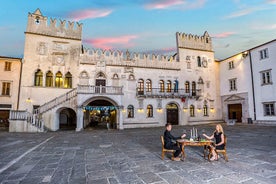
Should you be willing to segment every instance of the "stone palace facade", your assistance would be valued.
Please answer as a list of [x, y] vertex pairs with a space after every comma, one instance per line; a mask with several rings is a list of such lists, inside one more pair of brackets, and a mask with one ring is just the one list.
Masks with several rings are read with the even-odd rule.
[[[224, 115], [230, 110], [221, 103], [235, 94], [227, 93], [226, 88], [221, 88], [224, 79], [220, 69], [222, 63], [229, 63], [227, 59], [221, 62], [215, 61], [211, 38], [207, 31], [201, 36], [176, 32], [177, 53], [172, 56], [124, 52], [118, 51], [86, 49], [82, 45], [82, 24], [48, 18], [38, 9], [33, 13], [29, 13], [25, 39], [24, 57], [22, 61], [22, 69], [20, 77], [20, 92], [18, 109], [10, 110], [9, 127], [10, 132], [23, 131], [43, 131], [48, 130], [55, 131], [65, 128], [71, 128], [80, 131], [87, 128], [101, 126], [116, 129], [162, 126], [169, 122], [176, 125], [187, 125], [226, 121], [234, 117]], [[244, 121], [253, 115], [246, 111], [243, 116]], [[247, 100], [244, 104], [249, 104], [247, 97], [239, 96]], [[224, 91], [223, 97], [221, 97], [221, 91]]]

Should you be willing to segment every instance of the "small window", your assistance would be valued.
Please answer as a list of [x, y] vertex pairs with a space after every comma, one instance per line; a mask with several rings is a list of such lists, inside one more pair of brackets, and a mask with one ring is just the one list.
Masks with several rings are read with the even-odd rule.
[[232, 91], [237, 90], [236, 85], [236, 80], [238, 79], [234, 78], [236, 79], [230, 79], [229, 81], [230, 91]]
[[143, 79], [139, 79], [138, 84], [137, 91], [138, 89], [138, 94], [140, 95], [144, 95], [144, 80]]
[[270, 57], [268, 55], [268, 48], [264, 49], [259, 51], [260, 55], [260, 60]]
[[190, 93], [190, 83], [191, 82], [187, 81], [185, 83], [185, 93]]
[[261, 73], [261, 84], [264, 85], [272, 84], [271, 70], [268, 70], [266, 71], [259, 72]]
[[203, 114], [204, 116], [208, 116], [208, 109], [207, 105], [204, 105], [203, 108]]
[[191, 69], [191, 62], [187, 62], [187, 69]]
[[152, 105], [148, 105], [147, 108], [147, 117], [153, 117], [153, 109]]
[[128, 118], [134, 118], [134, 106], [133, 105], [129, 105], [127, 108], [127, 114]]
[[117, 75], [116, 73], [113, 75], [113, 79], [119, 79], [118, 73]]
[[264, 115], [267, 116], [275, 116], [275, 108], [274, 103], [265, 103], [264, 106]]
[[192, 84], [192, 96], [196, 96], [196, 82], [193, 81]]
[[165, 92], [165, 89], [164, 82], [165, 81], [161, 80], [159, 82], [159, 89], [161, 93]]
[[190, 117], [194, 117], [195, 116], [194, 109], [195, 111], [194, 105], [191, 105], [190, 108]]
[[11, 64], [13, 63], [9, 62], [5, 62], [5, 66], [4, 71], [11, 71]]
[[234, 68], [234, 61], [230, 61], [228, 64], [229, 68], [229, 70]]
[[11, 83], [9, 82], [3, 82], [2, 85], [2, 95], [9, 96], [10, 94]]
[[199, 55], [197, 58], [197, 61], [198, 67], [201, 67], [201, 59]]

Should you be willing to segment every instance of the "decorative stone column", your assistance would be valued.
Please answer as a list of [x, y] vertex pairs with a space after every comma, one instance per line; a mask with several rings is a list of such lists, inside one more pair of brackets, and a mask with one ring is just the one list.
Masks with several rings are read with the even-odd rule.
[[82, 106], [79, 106], [77, 109], [77, 124], [76, 131], [80, 131], [83, 130], [83, 119], [84, 115], [83, 111]]
[[122, 110], [123, 112], [123, 107], [121, 107], [118, 109], [119, 113], [119, 128], [118, 126], [119, 130], [123, 130], [124, 129], [123, 124], [123, 114]]

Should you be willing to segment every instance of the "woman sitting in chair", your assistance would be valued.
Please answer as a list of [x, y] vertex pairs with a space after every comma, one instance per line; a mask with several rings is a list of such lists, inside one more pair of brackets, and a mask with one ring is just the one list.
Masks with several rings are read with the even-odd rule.
[[212, 155], [211, 161], [218, 160], [218, 153], [217, 155], [216, 150], [223, 150], [225, 146], [224, 142], [225, 142], [224, 138], [224, 134], [222, 126], [220, 124], [216, 125], [216, 129], [212, 135], [210, 136], [208, 136], [205, 134], [202, 135], [208, 139], [212, 139], [215, 138], [215, 144], [210, 147]]

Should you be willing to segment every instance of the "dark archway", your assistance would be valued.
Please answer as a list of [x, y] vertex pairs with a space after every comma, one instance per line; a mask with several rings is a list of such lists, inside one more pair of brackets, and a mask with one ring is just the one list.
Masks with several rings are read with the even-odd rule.
[[84, 126], [84, 128], [102, 129], [116, 129], [117, 127], [117, 107], [109, 101], [102, 99], [98, 100], [95, 100], [90, 102], [84, 109], [84, 117], [86, 120]]
[[168, 104], [166, 106], [167, 122], [168, 123], [170, 123], [174, 125], [178, 125], [179, 124], [178, 119], [179, 119], [178, 116], [178, 108], [177, 104], [173, 103]]
[[75, 130], [76, 128], [76, 114], [74, 110], [67, 108], [62, 110], [61, 110], [59, 114], [59, 124], [60, 130]]

